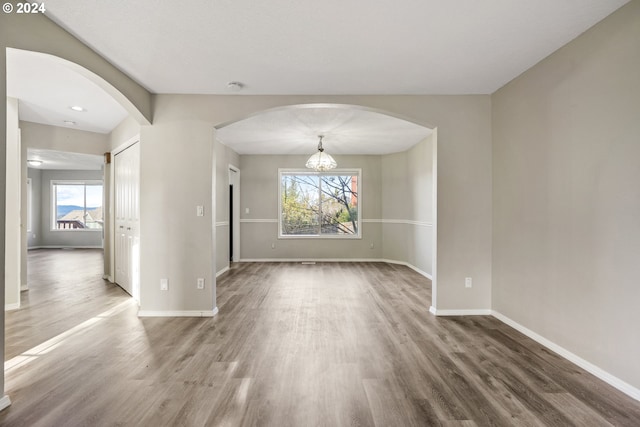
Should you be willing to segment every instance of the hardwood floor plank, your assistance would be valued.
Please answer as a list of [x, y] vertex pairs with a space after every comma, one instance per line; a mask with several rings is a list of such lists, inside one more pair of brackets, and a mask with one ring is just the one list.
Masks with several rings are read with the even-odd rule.
[[[313, 266], [296, 263], [235, 263], [229, 272], [219, 278], [217, 290], [219, 313], [215, 318], [136, 318], [136, 307], [124, 292], [98, 278], [101, 264], [93, 252], [71, 251], [70, 259], [59, 259], [66, 253], [45, 251], [32, 254], [39, 265], [32, 271], [34, 283], [23, 310], [7, 313], [7, 346], [12, 348], [12, 361], [31, 348], [38, 349], [6, 372], [6, 387], [14, 405], [0, 413], [0, 426], [90, 425], [277, 426], [591, 426], [638, 426], [640, 404], [498, 321], [486, 316], [440, 318], [427, 313], [431, 298], [430, 282], [406, 267], [381, 263], [319, 263]], [[61, 265], [87, 269], [72, 275], [53, 271]], [[71, 317], [65, 310], [70, 300], [75, 302]]]

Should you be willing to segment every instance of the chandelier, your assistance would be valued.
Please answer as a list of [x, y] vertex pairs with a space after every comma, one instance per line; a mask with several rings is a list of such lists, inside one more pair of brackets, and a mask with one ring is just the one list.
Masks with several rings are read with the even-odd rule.
[[321, 172], [336, 168], [337, 164], [330, 154], [325, 153], [322, 145], [323, 135], [319, 135], [318, 152], [314, 154], [307, 160], [306, 165], [307, 168], [316, 170]]

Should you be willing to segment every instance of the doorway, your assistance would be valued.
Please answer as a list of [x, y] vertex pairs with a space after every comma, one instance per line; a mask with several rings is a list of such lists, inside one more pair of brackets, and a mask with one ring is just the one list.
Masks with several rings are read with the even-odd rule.
[[229, 262], [240, 262], [240, 168], [229, 164], [229, 248]]

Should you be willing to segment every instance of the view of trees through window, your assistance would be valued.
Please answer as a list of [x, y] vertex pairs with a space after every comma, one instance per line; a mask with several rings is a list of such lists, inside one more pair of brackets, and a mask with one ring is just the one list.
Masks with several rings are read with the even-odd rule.
[[52, 190], [53, 208], [55, 213], [52, 228], [57, 230], [92, 229], [103, 229], [103, 210], [102, 206], [103, 196], [103, 187], [101, 183], [82, 183], [54, 183]]
[[358, 173], [332, 174], [306, 174], [298, 172], [281, 173], [280, 191], [281, 201], [280, 221], [281, 225], [281, 236], [301, 236], [334, 235], [359, 236], [358, 199]]

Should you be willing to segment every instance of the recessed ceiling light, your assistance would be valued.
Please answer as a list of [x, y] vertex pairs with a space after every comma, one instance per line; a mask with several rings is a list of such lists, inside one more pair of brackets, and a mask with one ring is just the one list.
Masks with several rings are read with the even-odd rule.
[[70, 125], [71, 126], [76, 125], [76, 122], [74, 121], [68, 120], [64, 120], [64, 122], [66, 125]]
[[233, 92], [237, 92], [241, 91], [244, 87], [244, 84], [240, 82], [236, 81], [232, 81], [227, 84], [227, 88], [231, 91]]
[[27, 160], [28, 165], [33, 166], [38, 166], [42, 165], [43, 162], [40, 160]]
[[74, 111], [79, 112], [84, 112], [88, 111], [84, 108], [80, 106], [74, 105], [75, 106], [70, 106], [69, 108]]

